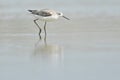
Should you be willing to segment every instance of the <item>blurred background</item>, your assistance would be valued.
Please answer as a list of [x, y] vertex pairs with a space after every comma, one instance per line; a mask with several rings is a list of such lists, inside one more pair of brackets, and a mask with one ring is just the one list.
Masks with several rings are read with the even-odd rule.
[[[79, 19], [86, 17], [86, 18], [91, 17], [112, 17], [119, 17], [120, 12], [119, 7], [120, 9], [120, 1], [118, 0], [65, 0], [67, 1], [61, 0], [49, 0], [51, 1], [43, 0], [11, 0], [12, 1], [6, 0], [1, 0], [0, 3], [0, 21], [1, 27], [2, 27], [5, 29], [1, 29], [0, 32], [6, 32], [6, 30], [3, 30], [6, 29], [8, 25], [10, 29], [15, 27], [12, 25], [23, 25], [20, 27], [14, 26], [19, 30], [21, 29], [21, 32], [27, 32], [31, 33], [33, 29], [31, 28], [33, 27], [25, 27], [31, 25], [30, 23], [31, 17], [32, 17], [27, 10], [30, 9], [35, 9], [39, 10], [44, 8], [48, 8], [63, 12], [65, 15], [73, 19], [78, 18], [79, 22], [81, 20]], [[27, 28], [27, 31], [24, 31], [22, 28]], [[15, 31], [12, 31], [12, 32], [16, 32]], [[16, 31], [17, 32], [19, 32], [20, 31]], [[29, 22], [27, 22], [28, 20]], [[27, 26], [24, 26], [25, 25]]]
[[1, 10], [0, 15], [1, 19], [12, 18], [21, 18], [26, 17], [27, 13], [27, 10], [30, 9], [39, 9], [48, 8], [58, 10], [66, 13], [67, 11], [67, 13], [75, 15], [76, 14], [78, 16], [99, 16], [97, 15], [104, 16], [119, 16], [120, 12], [119, 10], [120, 6], [120, 1], [118, 0], [65, 0], [67, 1], [61, 0], [53, 0], [49, 1], [45, 0], [41, 1], [43, 0], [10, 0], [12, 1], [6, 0], [1, 0], [0, 3], [0, 8]]
[[[64, 0], [49, 0], [51, 1], [45, 0], [13, 0], [1, 0], [0, 3], [0, 20], [1, 28], [0, 33], [9, 32], [11, 33], [16, 32], [14, 33], [19, 32], [21, 33], [26, 32], [31, 33], [33, 29], [33, 27], [26, 27], [31, 25], [30, 22], [32, 19], [30, 18], [33, 18], [34, 19], [27, 10], [30, 9], [35, 9], [39, 10], [45, 8], [53, 9], [59, 11], [63, 12], [64, 14], [73, 20], [72, 22], [78, 19], [80, 21], [81, 18], [85, 18], [85, 17], [89, 19], [89, 17], [100, 17], [98, 18], [105, 17], [110, 17], [110, 19], [114, 17], [119, 17], [120, 11], [120, 1], [118, 0]], [[16, 28], [22, 32], [18, 31], [11, 31], [10, 32], [11, 28], [17, 29]], [[17, 27], [16, 25], [22, 25], [21, 27]], [[24, 31], [23, 28], [26, 28], [27, 30], [28, 31]], [[9, 28], [10, 30], [6, 30], [6, 28]]]
[[[120, 80], [120, 23], [120, 0], [0, 0], [0, 80]], [[47, 23], [47, 45], [45, 45], [44, 38], [44, 32], [42, 32], [42, 40], [39, 40], [38, 29], [32, 20], [36, 19], [26, 10], [31, 9], [35, 9], [39, 10], [47, 8], [62, 12], [71, 20], [68, 21], [61, 17], [58, 21]], [[41, 27], [43, 29], [44, 22], [38, 21], [38, 23]]]

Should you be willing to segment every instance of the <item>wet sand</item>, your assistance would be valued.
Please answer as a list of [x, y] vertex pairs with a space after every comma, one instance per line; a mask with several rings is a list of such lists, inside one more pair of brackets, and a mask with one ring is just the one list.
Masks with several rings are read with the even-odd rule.
[[[47, 45], [44, 44], [44, 32], [42, 32], [42, 37], [43, 39], [39, 41], [38, 33], [38, 29], [37, 28], [32, 21], [32, 18], [26, 18], [28, 19], [21, 18], [15, 19], [1, 20], [0, 25], [0, 80], [81, 80], [116, 80], [120, 79], [119, 75], [120, 71], [119, 67], [120, 67], [120, 35], [119, 37], [120, 31], [120, 22], [119, 24], [120, 19], [119, 16], [111, 16], [103, 17], [99, 16], [89, 17], [76, 17], [72, 16], [70, 21], [65, 20], [61, 18], [61, 19], [55, 22], [47, 24]], [[44, 26], [42, 22], [39, 22], [40, 26]]]

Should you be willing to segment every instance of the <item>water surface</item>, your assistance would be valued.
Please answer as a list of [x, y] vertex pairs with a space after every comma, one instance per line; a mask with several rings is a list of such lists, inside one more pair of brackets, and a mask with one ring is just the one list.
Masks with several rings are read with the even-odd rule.
[[[0, 0], [0, 7], [1, 10], [0, 15], [0, 80], [119, 80], [120, 68], [119, 70], [120, 64], [120, 35], [119, 37], [120, 31], [120, 27], [119, 29], [120, 23], [119, 7], [120, 2], [117, 0], [100, 0], [102, 1], [94, 0], [89, 1], [87, 0], [71, 0], [61, 1], [56, 0], [49, 2], [51, 1], [24, 0], [18, 1], [20, 0]], [[39, 40], [38, 34], [38, 30], [36, 26], [33, 22], [33, 18], [26, 9], [40, 9], [45, 7], [49, 7], [57, 10], [64, 11], [62, 12], [72, 20], [68, 21], [61, 18], [55, 22], [47, 23], [47, 45], [45, 44], [44, 39], [44, 32], [42, 32], [42, 40]], [[43, 28], [44, 23], [39, 21], [39, 25]]]

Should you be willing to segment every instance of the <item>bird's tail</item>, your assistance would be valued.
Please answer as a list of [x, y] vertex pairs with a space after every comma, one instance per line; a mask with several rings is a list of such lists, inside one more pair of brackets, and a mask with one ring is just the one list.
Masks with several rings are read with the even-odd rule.
[[28, 10], [29, 12], [33, 12], [33, 10]]
[[36, 10], [27, 10], [30, 12], [34, 12]]
[[35, 14], [37, 11], [38, 10], [27, 10], [33, 14]]

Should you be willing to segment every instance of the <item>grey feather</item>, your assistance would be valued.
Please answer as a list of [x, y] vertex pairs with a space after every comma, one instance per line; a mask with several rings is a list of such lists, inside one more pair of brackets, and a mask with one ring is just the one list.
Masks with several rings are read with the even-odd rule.
[[47, 10], [36, 11], [38, 10], [27, 10], [33, 14], [45, 17], [47, 16], [51, 16], [52, 14], [51, 13], [46, 11]]

